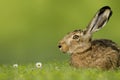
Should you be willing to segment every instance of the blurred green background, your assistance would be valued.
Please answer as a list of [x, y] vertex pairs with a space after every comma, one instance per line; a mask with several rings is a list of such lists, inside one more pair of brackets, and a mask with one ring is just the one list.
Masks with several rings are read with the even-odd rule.
[[85, 28], [98, 9], [102, 7], [103, 6], [108, 5], [112, 8], [113, 12], [113, 14], [108, 24], [101, 30], [96, 33], [95, 33], [93, 38], [104, 38], [111, 39], [120, 45], [120, 1], [118, 0], [0, 0], [0, 64], [21, 63], [30, 63], [39, 61], [44, 62], [63, 61], [68, 60], [69, 55], [62, 54], [57, 47], [57, 44], [60, 39], [64, 37], [65, 34], [76, 29]]

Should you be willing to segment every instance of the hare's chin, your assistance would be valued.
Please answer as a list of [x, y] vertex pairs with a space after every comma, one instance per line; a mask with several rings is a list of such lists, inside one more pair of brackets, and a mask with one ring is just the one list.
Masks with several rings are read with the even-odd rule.
[[67, 50], [67, 54], [72, 54], [74, 52], [68, 51]]
[[60, 51], [64, 53], [68, 52], [66, 51], [64, 51], [61, 47], [60, 50]]
[[60, 47], [60, 51], [65, 54], [65, 53], [69, 54], [73, 53], [72, 52], [68, 50], [69, 51], [66, 51], [61, 48]]

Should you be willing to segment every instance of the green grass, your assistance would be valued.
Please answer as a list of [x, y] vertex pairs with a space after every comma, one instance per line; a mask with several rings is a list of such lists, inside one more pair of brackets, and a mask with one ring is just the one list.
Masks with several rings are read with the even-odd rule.
[[120, 70], [117, 70], [103, 71], [95, 69], [78, 69], [71, 67], [67, 64], [61, 63], [62, 64], [58, 63], [49, 63], [47, 64], [48, 63], [44, 64], [43, 65], [41, 69], [36, 68], [35, 64], [21, 65], [18, 66], [18, 68], [15, 68], [11, 65], [1, 65], [0, 68], [0, 80], [120, 80]]

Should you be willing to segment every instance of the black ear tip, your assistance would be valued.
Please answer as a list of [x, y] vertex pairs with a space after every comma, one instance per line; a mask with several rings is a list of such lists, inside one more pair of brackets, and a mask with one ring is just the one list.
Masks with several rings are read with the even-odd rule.
[[110, 9], [112, 9], [108, 6], [105, 6], [101, 8], [101, 10]]
[[109, 9], [110, 11], [110, 17], [112, 15], [112, 11], [110, 7], [109, 6], [105, 6], [103, 7], [99, 10], [99, 14], [97, 15], [102, 15], [100, 14], [104, 13], [105, 10]]

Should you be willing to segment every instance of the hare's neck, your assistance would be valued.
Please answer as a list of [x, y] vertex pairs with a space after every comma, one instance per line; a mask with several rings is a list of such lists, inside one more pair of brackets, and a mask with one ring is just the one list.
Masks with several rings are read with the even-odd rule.
[[91, 43], [86, 43], [88, 44], [83, 44], [83, 45], [78, 47], [74, 49], [73, 54], [81, 54], [90, 50], [91, 48]]
[[76, 54], [80, 55], [86, 53], [92, 49], [91, 46], [89, 48], [82, 50], [84, 49], [80, 50], [82, 49], [79, 49], [75, 51], [73, 51], [75, 52], [71, 54]]

